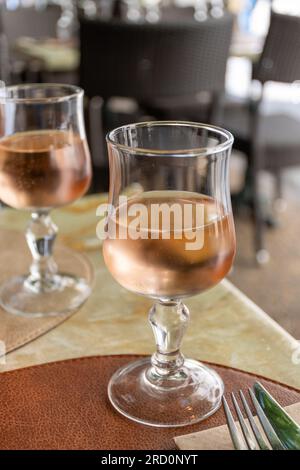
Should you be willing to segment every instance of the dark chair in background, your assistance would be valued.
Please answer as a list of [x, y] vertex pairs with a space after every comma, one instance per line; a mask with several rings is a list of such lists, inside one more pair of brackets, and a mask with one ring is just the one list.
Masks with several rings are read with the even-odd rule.
[[10, 81], [9, 64], [8, 46], [8, 42], [5, 34], [4, 33], [3, 22], [2, 13], [2, 9], [0, 6], [0, 80], [3, 82], [7, 83]]
[[56, 37], [57, 23], [61, 15], [61, 7], [54, 5], [50, 5], [42, 9], [38, 9], [31, 7], [24, 7], [13, 10], [2, 9], [3, 25], [4, 31], [7, 37], [9, 44], [13, 45], [17, 38], [22, 36], [26, 36], [35, 38]]
[[225, 111], [223, 125], [235, 135], [235, 147], [246, 153], [249, 162], [248, 183], [250, 187], [255, 227], [255, 246], [257, 261], [262, 264], [267, 261], [269, 256], [263, 242], [263, 234], [265, 223], [265, 218], [259, 193], [258, 177], [261, 170], [268, 170], [275, 175], [277, 183], [277, 192], [279, 197], [281, 182], [280, 175], [283, 168], [300, 164], [300, 120], [291, 114], [277, 113], [264, 115], [261, 111], [263, 106], [264, 86], [268, 81], [290, 83], [300, 80], [300, 17], [279, 14], [272, 12], [270, 26], [262, 54], [258, 63], [253, 70], [253, 78], [261, 83], [261, 91], [259, 96], [245, 104], [229, 105]]
[[[191, 103], [199, 109], [202, 101], [197, 102], [201, 92], [208, 94], [210, 98], [206, 110], [211, 120], [218, 107], [219, 100], [224, 88], [226, 66], [232, 34], [233, 17], [226, 13], [222, 18], [212, 19], [202, 22], [189, 21], [151, 24], [137, 24], [119, 21], [107, 22], [96, 20], [80, 19], [80, 49], [81, 53], [80, 74], [80, 83], [89, 99], [100, 96], [105, 102], [112, 97], [130, 97], [136, 100], [144, 114], [150, 114], [156, 118], [184, 118], [184, 107]], [[100, 155], [98, 150], [101, 146], [98, 121], [98, 125], [91, 125], [91, 140], [95, 145], [91, 152], [97, 156], [96, 166], [107, 166], [105, 154]], [[92, 111], [93, 119], [97, 119], [96, 114]], [[98, 101], [98, 111], [100, 106], [100, 101]]]
[[194, 20], [195, 8], [193, 7], [179, 7], [171, 4], [171, 5], [166, 6], [161, 8], [161, 20], [167, 22], [171, 22], [192, 21], [197, 21], [195, 20]]
[[20, 7], [15, 10], [7, 10], [3, 4], [0, 8], [2, 20], [3, 35], [6, 47], [10, 55], [9, 66], [8, 64], [10, 78], [13, 82], [30, 81], [39, 81], [39, 65], [37, 61], [28, 62], [24, 60], [23, 56], [16, 52], [15, 45], [18, 38], [23, 37], [28, 37], [36, 39], [47, 38], [55, 38], [57, 35], [57, 29], [58, 21], [61, 16], [62, 11], [60, 6], [56, 5], [49, 5], [43, 8], [25, 7]]

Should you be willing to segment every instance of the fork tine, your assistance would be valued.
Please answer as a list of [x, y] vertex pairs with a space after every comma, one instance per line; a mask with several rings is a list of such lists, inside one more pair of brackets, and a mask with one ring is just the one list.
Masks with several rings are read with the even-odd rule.
[[241, 389], [239, 392], [245, 410], [251, 427], [256, 440], [260, 449], [263, 450], [270, 450], [268, 446], [267, 446], [259, 429], [257, 426], [250, 409], [246, 399]]
[[286, 450], [284, 446], [282, 444], [270, 423], [267, 418], [264, 412], [254, 394], [254, 393], [250, 387], [249, 389], [249, 393], [261, 424], [268, 439], [273, 450]]
[[234, 447], [237, 450], [248, 450], [248, 448], [245, 443], [240, 432], [237, 428], [225, 397], [223, 395], [222, 400], [222, 401], [226, 418], [229, 430]]
[[252, 450], [258, 450], [258, 448], [256, 444], [254, 439], [252, 437], [246, 424], [243, 416], [238, 403], [235, 396], [233, 392], [231, 394], [232, 399], [238, 418], [244, 437], [249, 449]]

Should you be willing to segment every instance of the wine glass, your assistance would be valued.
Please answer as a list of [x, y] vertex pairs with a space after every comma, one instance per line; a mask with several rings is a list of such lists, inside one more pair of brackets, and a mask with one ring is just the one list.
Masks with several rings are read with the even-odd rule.
[[108, 391], [110, 401], [119, 412], [137, 422], [154, 426], [181, 426], [191, 424], [206, 418], [216, 411], [220, 405], [224, 388], [221, 378], [209, 367], [193, 359], [185, 359], [180, 351], [180, 344], [189, 321], [189, 311], [182, 299], [199, 293], [219, 283], [230, 270], [235, 253], [235, 235], [229, 188], [229, 160], [233, 139], [229, 132], [212, 126], [194, 123], [165, 121], [140, 123], [124, 126], [110, 132], [107, 138], [109, 155], [110, 175], [109, 205], [103, 247], [104, 260], [111, 274], [122, 286], [131, 291], [155, 299], [149, 314], [149, 320], [154, 333], [157, 349], [151, 358], [141, 359], [119, 369], [110, 379]]
[[[78, 308], [86, 299], [90, 293], [90, 284], [86, 278], [70, 273], [60, 272], [52, 255], [54, 242], [56, 238], [58, 229], [51, 219], [49, 213], [51, 209], [72, 203], [87, 191], [91, 180], [91, 163], [86, 139], [83, 115], [83, 90], [75, 86], [52, 84], [28, 84], [0, 88], [0, 200], [13, 208], [31, 211], [31, 218], [26, 231], [26, 239], [33, 258], [29, 274], [8, 279], [0, 288], [0, 303], [4, 309], [11, 313], [28, 316], [38, 316], [65, 314]], [[17, 256], [17, 246], [12, 256]], [[78, 254], [73, 261], [78, 264]]]

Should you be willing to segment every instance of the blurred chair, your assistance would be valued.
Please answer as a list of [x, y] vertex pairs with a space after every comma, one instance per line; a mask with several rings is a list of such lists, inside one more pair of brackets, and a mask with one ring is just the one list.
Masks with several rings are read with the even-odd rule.
[[5, 83], [9, 83], [10, 79], [9, 63], [8, 44], [6, 36], [4, 33], [3, 26], [2, 9], [0, 6], [0, 81]]
[[173, 22], [178, 21], [176, 22], [185, 21], [196, 21], [194, 18], [195, 11], [195, 7], [179, 7], [171, 4], [161, 8], [161, 20], [167, 22]]
[[33, 7], [21, 7], [14, 10], [8, 10], [4, 8], [2, 13], [3, 19], [3, 27], [10, 46], [13, 46], [14, 42], [20, 37], [24, 36], [36, 38], [56, 37], [57, 27], [57, 23], [61, 15], [61, 10], [60, 6], [54, 5], [50, 5], [42, 9], [37, 9]]
[[291, 83], [300, 79], [300, 17], [285, 15], [272, 12], [270, 26], [262, 54], [259, 61], [253, 69], [253, 79], [258, 80], [261, 85], [259, 96], [244, 104], [229, 105], [225, 111], [223, 125], [235, 135], [235, 147], [247, 154], [249, 165], [248, 178], [251, 191], [255, 229], [255, 246], [257, 262], [263, 263], [268, 261], [269, 255], [264, 246], [263, 237], [265, 222], [262, 204], [259, 194], [258, 176], [261, 170], [268, 170], [275, 175], [277, 184], [277, 195], [281, 198], [281, 169], [300, 164], [300, 120], [292, 114], [283, 113], [266, 114], [262, 113], [265, 84], [270, 81], [277, 82]]
[[20, 7], [15, 10], [7, 10], [3, 5], [1, 9], [4, 40], [10, 55], [10, 59], [9, 64], [11, 80], [14, 82], [27, 81], [39, 81], [40, 65], [38, 61], [33, 61], [30, 63], [19, 53], [15, 49], [17, 39], [21, 37], [28, 37], [37, 39], [42, 38], [53, 38], [57, 36], [57, 25], [62, 11], [60, 6], [56, 5], [50, 5], [39, 10], [33, 7]]
[[[189, 21], [148, 24], [139, 24], [116, 21], [110, 22], [84, 19], [80, 20], [80, 48], [81, 52], [80, 75], [80, 83], [89, 98], [100, 96], [106, 101], [112, 97], [128, 97], [136, 99], [144, 113], [153, 115], [157, 118], [170, 118], [170, 108], [176, 108], [178, 118], [181, 108], [191, 103], [198, 108], [202, 105], [196, 101], [200, 93], [205, 91], [211, 97], [208, 109], [210, 117], [216, 111], [224, 86], [226, 66], [232, 34], [233, 16], [226, 14], [221, 18], [208, 20], [203, 22]], [[98, 165], [106, 165], [105, 155], [98, 161]]]

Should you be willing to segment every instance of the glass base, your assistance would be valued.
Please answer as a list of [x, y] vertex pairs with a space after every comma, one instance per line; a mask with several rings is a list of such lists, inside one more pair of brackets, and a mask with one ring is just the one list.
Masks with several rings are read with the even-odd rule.
[[62, 315], [70, 313], [76, 310], [84, 303], [91, 293], [91, 288], [93, 277], [93, 273], [91, 265], [84, 255], [73, 252], [65, 247], [58, 250], [58, 267], [61, 272], [54, 274], [48, 282], [42, 284], [36, 281], [33, 281], [30, 275], [12, 277], [1, 284], [0, 291], [0, 305], [9, 313], [26, 317], [41, 317]]
[[187, 359], [177, 375], [180, 379], [177, 384], [173, 379], [168, 385], [166, 379], [163, 386], [155, 384], [147, 378], [152, 374], [151, 358], [146, 358], [129, 364], [117, 370], [110, 380], [108, 387], [108, 396], [115, 409], [128, 418], [134, 421], [147, 425], [161, 427], [176, 427], [194, 424], [205, 419], [217, 411], [221, 404], [221, 399], [224, 392], [224, 385], [218, 374], [198, 361]]
[[77, 278], [71, 275], [57, 274], [55, 277], [52, 289], [48, 291], [36, 292], [28, 286], [28, 280], [26, 276], [13, 278], [9, 280], [1, 286], [0, 295], [0, 303], [3, 308], [10, 313], [20, 315], [33, 317], [54, 316], [61, 314], [65, 314], [75, 310], [80, 307], [90, 294], [91, 288], [84, 279]]

